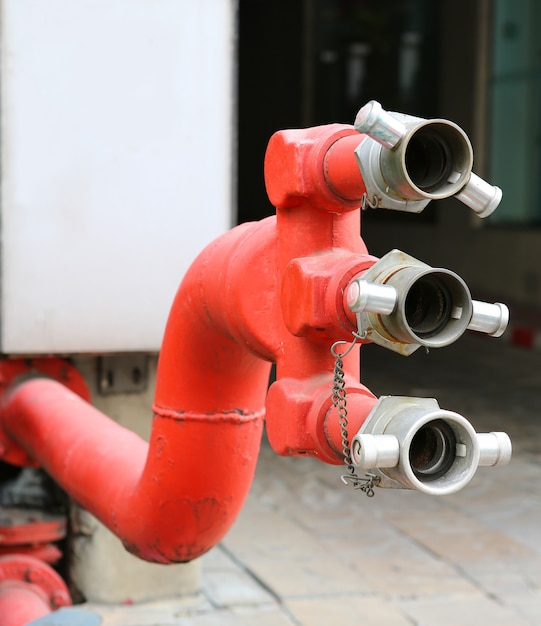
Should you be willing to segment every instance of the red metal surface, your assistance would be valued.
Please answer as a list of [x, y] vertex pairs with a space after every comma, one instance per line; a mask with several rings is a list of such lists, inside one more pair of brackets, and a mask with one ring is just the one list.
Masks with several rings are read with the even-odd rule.
[[0, 556], [17, 554], [31, 556], [52, 565], [61, 559], [62, 554], [58, 547], [51, 542], [62, 540], [66, 535], [66, 516], [51, 514], [39, 510], [10, 507], [2, 507], [0, 511]]
[[58, 574], [47, 565], [39, 560], [28, 556], [18, 555], [0, 557], [0, 626], [25, 626], [32, 621], [41, 617], [60, 607], [72, 605], [67, 587]]
[[16, 441], [24, 441], [25, 447], [67, 491], [74, 499], [100, 519], [120, 537], [129, 550], [145, 559], [161, 562], [186, 561], [196, 557], [219, 541], [238, 513], [249, 487], [254, 470], [261, 431], [262, 416], [233, 412], [210, 416], [187, 412], [176, 419], [171, 416], [156, 416], [153, 423], [150, 446], [133, 433], [115, 423], [58, 382], [44, 379], [33, 379], [17, 386], [3, 398], [2, 421], [7, 431]]
[[[57, 358], [38, 358], [36, 359], [7, 359], [0, 362], [0, 394], [4, 393], [9, 387], [19, 382], [32, 378], [45, 376], [57, 380], [86, 400], [90, 402], [90, 394], [84, 379], [75, 367], [65, 360]], [[35, 458], [30, 457], [23, 448], [11, 438], [6, 436], [0, 427], [0, 460], [19, 466], [35, 466], [39, 465]]]
[[60, 540], [66, 536], [66, 519], [64, 515], [56, 515], [33, 509], [27, 509], [12, 507], [5, 507], [0, 510], [0, 546], [46, 543]]
[[[342, 464], [342, 439], [331, 396], [334, 359], [329, 350], [335, 340], [350, 341], [354, 327], [343, 306], [343, 292], [350, 279], [375, 263], [360, 237], [360, 200], [364, 187], [359, 174], [352, 173], [352, 145], [364, 139], [349, 126], [333, 125], [317, 128], [276, 133], [270, 141], [265, 164], [268, 193], [277, 210], [277, 215], [257, 223], [241, 225], [210, 244], [195, 261], [181, 284], [170, 313], [160, 354], [154, 407], [155, 416], [149, 445], [99, 412], [59, 382], [39, 378], [21, 382], [0, 397], [0, 422], [8, 438], [46, 469], [66, 491], [121, 538], [128, 549], [143, 558], [160, 562], [186, 561], [199, 556], [220, 541], [235, 520], [252, 482], [265, 412], [270, 443], [279, 454], [313, 456], [330, 463]], [[359, 381], [359, 345], [344, 359], [351, 433], [358, 429], [377, 400]], [[277, 378], [267, 394], [270, 362], [277, 363]]]
[[[334, 360], [329, 347], [335, 340], [351, 340], [351, 331], [356, 330], [343, 307], [343, 292], [351, 278], [370, 267], [377, 260], [370, 256], [360, 236], [360, 204], [365, 188], [352, 151], [365, 138], [349, 126], [336, 124], [308, 129], [280, 131], [270, 139], [265, 161], [265, 176], [269, 198], [277, 208], [276, 223], [278, 245], [276, 274], [280, 277], [281, 313], [275, 319], [283, 318], [286, 328], [276, 332], [280, 347], [276, 352], [277, 380], [270, 388], [267, 400], [267, 429], [271, 445], [280, 454], [306, 454], [334, 464], [343, 463], [341, 439], [337, 416], [330, 401]], [[350, 432], [356, 432], [375, 403], [375, 398], [359, 381], [359, 345], [344, 359], [349, 407]]]
[[0, 584], [0, 626], [24, 626], [37, 619], [51, 613], [51, 608], [45, 595], [38, 587], [21, 582], [5, 582]]
[[13, 546], [0, 546], [0, 557], [17, 554], [28, 556], [38, 559], [50, 565], [56, 564], [62, 557], [62, 553], [56, 545], [51, 543], [49, 544], [21, 545]]

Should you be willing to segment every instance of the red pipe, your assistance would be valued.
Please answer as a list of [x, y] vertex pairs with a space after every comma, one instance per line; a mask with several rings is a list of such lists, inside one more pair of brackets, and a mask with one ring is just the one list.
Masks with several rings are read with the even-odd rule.
[[2, 421], [5, 429], [15, 441], [22, 442], [27, 452], [41, 464], [68, 492], [75, 500], [92, 513], [121, 538], [128, 549], [142, 558], [163, 563], [185, 561], [195, 558], [221, 539], [238, 513], [250, 485], [255, 465], [261, 430], [261, 415], [230, 413], [215, 414], [211, 417], [187, 411], [177, 419], [156, 415], [149, 444], [108, 418], [58, 382], [44, 379], [35, 379], [20, 384], [3, 400]]
[[37, 619], [51, 613], [51, 608], [45, 594], [38, 587], [20, 581], [12, 582], [8, 582], [0, 583], [0, 626], [24, 626]]
[[[47, 470], [71, 496], [117, 534], [130, 551], [145, 559], [166, 563], [192, 560], [218, 543], [232, 525], [246, 497], [254, 473], [265, 411], [270, 443], [279, 454], [307, 454], [335, 464], [342, 463], [342, 435], [330, 398], [334, 361], [329, 346], [336, 340], [350, 341], [353, 327], [343, 305], [343, 291], [352, 277], [374, 264], [358, 234], [360, 198], [364, 189], [360, 173], [353, 174], [352, 135], [358, 144], [362, 139], [350, 126], [334, 125], [299, 131], [283, 131], [272, 137], [266, 156], [266, 179], [269, 196], [277, 208], [277, 216], [256, 223], [239, 226], [210, 244], [189, 269], [173, 303], [160, 354], [150, 444], [115, 423], [56, 381], [39, 379], [22, 382], [0, 397], [0, 423], [8, 439]], [[359, 428], [377, 399], [359, 382], [358, 345], [345, 360], [352, 432]], [[277, 380], [267, 392], [271, 361], [277, 363]], [[326, 156], [332, 147], [333, 159]]]
[[17, 554], [0, 557], [0, 626], [25, 626], [31, 622], [50, 613], [58, 608], [71, 605], [68, 589], [59, 575], [46, 564], [35, 558]]
[[15, 552], [18, 554], [31, 556], [48, 564], [55, 565], [62, 557], [62, 553], [58, 547], [54, 544], [39, 544], [35, 546], [0, 546], [0, 557], [13, 554]]

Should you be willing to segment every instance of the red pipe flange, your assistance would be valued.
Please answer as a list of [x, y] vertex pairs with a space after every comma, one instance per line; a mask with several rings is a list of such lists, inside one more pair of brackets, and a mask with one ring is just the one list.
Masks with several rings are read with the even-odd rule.
[[47, 513], [36, 509], [27, 509], [12, 507], [5, 507], [0, 510], [0, 556], [14, 553], [32, 556], [50, 564], [57, 562], [61, 556], [61, 551], [52, 543], [63, 539], [66, 535], [66, 519], [65, 515]]
[[32, 621], [45, 615], [58, 608], [72, 605], [68, 589], [60, 576], [51, 568], [41, 561], [30, 556], [18, 555], [0, 557], [0, 626], [24, 626]]

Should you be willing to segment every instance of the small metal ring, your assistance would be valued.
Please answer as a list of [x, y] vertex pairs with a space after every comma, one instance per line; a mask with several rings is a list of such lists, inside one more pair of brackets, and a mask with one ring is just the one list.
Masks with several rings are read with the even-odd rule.
[[354, 339], [349, 348], [342, 353], [338, 353], [335, 348], [340, 345], [346, 345], [349, 343], [343, 340], [337, 341], [333, 343], [330, 350], [333, 357], [337, 359], [341, 359], [349, 354], [354, 347], [360, 337], [354, 333]]
[[378, 208], [380, 200], [378, 196], [374, 195], [372, 201], [369, 199], [368, 194], [369, 193], [365, 192], [362, 197], [361, 204], [361, 210], [365, 211], [367, 208], [374, 209]]

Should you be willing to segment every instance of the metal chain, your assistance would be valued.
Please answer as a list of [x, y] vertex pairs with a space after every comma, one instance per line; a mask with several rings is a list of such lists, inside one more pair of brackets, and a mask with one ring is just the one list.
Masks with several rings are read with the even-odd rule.
[[346, 343], [342, 341], [334, 343], [331, 348], [331, 353], [335, 359], [333, 379], [332, 398], [332, 403], [337, 409], [342, 440], [344, 461], [349, 473], [341, 476], [341, 480], [346, 484], [351, 483], [354, 489], [362, 490], [368, 497], [374, 497], [374, 486], [381, 480], [375, 475], [370, 473], [366, 473], [364, 478], [359, 477], [353, 464], [349, 441], [347, 412], [347, 398], [345, 382], [345, 373], [343, 367], [343, 357], [349, 353], [355, 344], [360, 335], [354, 332], [355, 338], [350, 347], [344, 352], [340, 353], [336, 351], [337, 346]]

